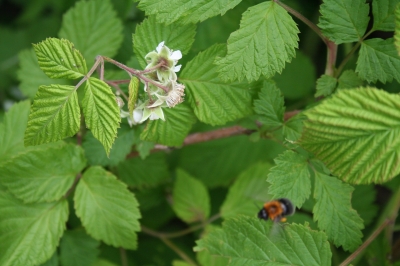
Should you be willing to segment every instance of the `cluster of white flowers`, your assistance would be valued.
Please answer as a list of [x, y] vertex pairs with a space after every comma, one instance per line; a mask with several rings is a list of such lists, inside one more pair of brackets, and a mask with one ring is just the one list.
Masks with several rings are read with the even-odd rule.
[[[145, 83], [144, 90], [149, 97], [143, 102], [138, 102], [132, 116], [127, 112], [122, 110], [123, 105], [119, 104], [121, 111], [121, 117], [127, 117], [130, 125], [142, 123], [148, 119], [153, 120], [160, 119], [165, 120], [162, 108], [175, 106], [183, 101], [185, 85], [177, 83], [177, 77], [176, 72], [180, 71], [181, 65], [176, 65], [178, 60], [182, 58], [182, 54], [179, 50], [174, 51], [165, 46], [163, 41], [157, 46], [156, 51], [149, 52], [145, 57], [148, 64], [144, 70], [146, 77], [150, 80], [141, 80]], [[146, 72], [146, 70], [151, 70], [154, 69], [153, 71]]]

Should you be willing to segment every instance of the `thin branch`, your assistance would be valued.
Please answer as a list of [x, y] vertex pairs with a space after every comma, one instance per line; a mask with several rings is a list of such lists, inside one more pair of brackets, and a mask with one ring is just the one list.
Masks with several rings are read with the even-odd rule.
[[127, 95], [123, 92], [117, 84], [112, 81], [104, 81], [108, 84], [117, 90], [119, 93], [120, 94], [123, 96], [126, 101], [129, 101], [129, 99]]
[[272, 0], [282, 7], [288, 12], [300, 20], [309, 27], [321, 38], [324, 43], [328, 46], [329, 39], [324, 36], [323, 35], [319, 28], [312, 22], [302, 15], [302, 14], [288, 6], [284, 4], [278, 0]]
[[176, 246], [173, 242], [166, 238], [160, 238], [164, 243], [176, 253], [184, 260], [191, 265], [197, 265], [190, 257], [183, 252], [180, 248]]
[[130, 265], [128, 263], [126, 252], [126, 250], [125, 249], [121, 247], [120, 249], [120, 253], [121, 261], [122, 266], [126, 266]]
[[144, 226], [141, 226], [141, 228], [142, 232], [151, 236], [159, 238], [174, 238], [183, 236], [203, 228], [208, 224], [220, 218], [220, 214], [216, 214], [208, 219], [207, 221], [203, 223], [186, 229], [176, 232], [169, 233], [167, 232], [158, 232], [148, 228]]
[[375, 239], [381, 232], [385, 227], [391, 223], [393, 223], [393, 221], [389, 219], [387, 219], [377, 228], [363, 244], [354, 252], [344, 261], [338, 266], [346, 266], [352, 261]]
[[77, 174], [77, 175], [72, 185], [65, 195], [64, 196], [65, 199], [67, 199], [72, 192], [73, 192], [75, 188], [82, 176], [82, 174], [81, 173]]
[[90, 70], [79, 82], [75, 87], [75, 90], [79, 88], [83, 83], [84, 82], [90, 78], [90, 77], [97, 68], [100, 63], [104, 64], [103, 58], [101, 56], [97, 56], [94, 64]]

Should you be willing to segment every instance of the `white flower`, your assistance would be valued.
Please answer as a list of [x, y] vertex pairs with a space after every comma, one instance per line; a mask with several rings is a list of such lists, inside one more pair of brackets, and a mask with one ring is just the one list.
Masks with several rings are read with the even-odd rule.
[[143, 115], [143, 110], [141, 109], [136, 109], [134, 110], [132, 115], [128, 112], [121, 109], [120, 112], [121, 119], [122, 118], [127, 118], [129, 124], [131, 128], [133, 124], [134, 125], [141, 123], [141, 122]]
[[[174, 51], [165, 46], [165, 42], [163, 41], [157, 46], [156, 51], [149, 52], [145, 57], [146, 61], [147, 59], [148, 64], [145, 69], [153, 68], [160, 63], [163, 62], [163, 66], [159, 67], [156, 71], [156, 74], [159, 81], [163, 83], [167, 81], [173, 80], [177, 80], [176, 72], [180, 71], [181, 65], [176, 66], [177, 62], [182, 58], [182, 54], [180, 50]], [[151, 76], [152, 73], [148, 74]]]
[[143, 116], [140, 122], [141, 123], [148, 119], [152, 120], [163, 119], [161, 120], [165, 121], [164, 115], [161, 106], [157, 106], [159, 107], [148, 108], [150, 107], [144, 107], [143, 112]]

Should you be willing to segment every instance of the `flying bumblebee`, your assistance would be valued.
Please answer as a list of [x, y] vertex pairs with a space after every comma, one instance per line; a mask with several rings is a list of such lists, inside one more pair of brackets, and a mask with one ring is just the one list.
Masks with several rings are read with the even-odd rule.
[[258, 218], [265, 220], [269, 219], [275, 222], [285, 222], [286, 220], [286, 216], [288, 216], [294, 214], [295, 210], [295, 209], [291, 201], [285, 198], [280, 198], [282, 199], [279, 199], [267, 202], [263, 205], [263, 208], [259, 211], [258, 216]]

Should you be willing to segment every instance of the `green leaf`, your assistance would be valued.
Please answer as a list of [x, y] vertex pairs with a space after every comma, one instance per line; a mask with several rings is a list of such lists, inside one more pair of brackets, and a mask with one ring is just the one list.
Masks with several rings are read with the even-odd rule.
[[302, 131], [303, 127], [303, 122], [306, 118], [302, 115], [298, 115], [294, 117], [284, 123], [282, 130], [283, 135], [285, 140], [289, 141], [290, 142], [294, 142], [298, 140], [301, 136]]
[[325, 100], [317, 106], [304, 112], [308, 119], [305, 123], [302, 137], [298, 143], [312, 153], [319, 159], [324, 162], [334, 175], [347, 182], [358, 184], [375, 183], [384, 183], [400, 173], [399, 163], [400, 159], [399, 155], [400, 147], [396, 137], [400, 134], [400, 96], [396, 94], [390, 94], [384, 91], [372, 88], [360, 88], [351, 90], [340, 90], [330, 98]]
[[131, 158], [122, 162], [118, 166], [118, 177], [129, 186], [135, 188], [152, 187], [157, 185], [169, 178], [168, 166], [166, 161], [165, 154], [158, 153], [148, 156], [145, 160], [138, 157]]
[[373, 26], [373, 30], [389, 31], [393, 31], [395, 28], [395, 14], [396, 6], [399, 2], [399, 0], [379, 0], [377, 1], [372, 1]]
[[287, 198], [291, 200], [295, 206], [300, 207], [310, 195], [311, 189], [310, 173], [308, 168], [307, 157], [290, 150], [288, 150], [274, 159], [276, 166], [271, 169], [267, 181], [271, 184], [269, 190], [269, 194], [273, 195], [273, 198]]
[[400, 71], [398, 71], [400, 68], [400, 58], [394, 44], [394, 39], [390, 38], [385, 40], [377, 38], [373, 38], [362, 42], [358, 60], [357, 63], [356, 71], [361, 79], [365, 80], [370, 83], [374, 83], [378, 80], [383, 83], [390, 82], [394, 79], [400, 82]]
[[243, 15], [240, 25], [240, 29], [232, 33], [228, 41], [228, 52], [225, 57], [216, 59], [216, 63], [219, 67], [219, 75], [221, 79], [225, 81], [242, 80], [245, 78], [249, 81], [257, 80], [262, 75], [266, 78], [272, 77], [276, 72], [280, 73], [284, 67], [286, 62], [290, 62], [295, 55], [295, 50], [298, 46], [298, 35], [299, 31], [296, 24], [288, 13], [276, 3], [272, 1], [268, 1], [249, 8]]
[[124, 160], [131, 150], [134, 140], [134, 135], [133, 130], [129, 129], [120, 128], [118, 131], [118, 136], [112, 146], [108, 157], [103, 146], [93, 135], [89, 130], [85, 135], [84, 140], [82, 145], [85, 151], [85, 155], [90, 165], [111, 166], [115, 166]]
[[85, 60], [81, 54], [74, 46], [70, 41], [64, 39], [48, 38], [46, 40], [34, 45], [35, 52], [38, 59], [39, 65], [43, 72], [49, 77], [55, 79], [63, 78], [70, 79], [77, 79], [83, 77], [87, 73], [87, 69]]
[[327, 75], [322, 75], [317, 81], [316, 92], [314, 96], [315, 98], [322, 96], [328, 96], [333, 93], [336, 87], [338, 81], [337, 80], [337, 79], [331, 76]]
[[367, 227], [372, 222], [376, 215], [378, 211], [378, 206], [374, 204], [376, 197], [376, 191], [373, 185], [360, 185], [355, 187], [354, 191], [352, 195], [352, 205], [364, 222], [364, 226]]
[[132, 76], [128, 87], [129, 93], [128, 109], [131, 116], [131, 117], [133, 116], [133, 112], [135, 108], [136, 103], [138, 98], [139, 86], [139, 80], [137, 77], [133, 76]]
[[179, 80], [186, 85], [186, 91], [187, 97], [191, 106], [199, 120], [205, 123], [213, 125], [222, 125], [229, 121], [237, 119], [251, 113], [251, 96], [249, 92], [249, 85], [246, 83], [224, 83], [218, 76], [216, 67], [213, 63], [216, 56], [222, 56], [226, 54], [226, 49], [224, 45], [214, 45], [203, 52], [199, 53], [195, 58], [186, 65]]
[[338, 89], [355, 88], [362, 86], [363, 82], [362, 81], [354, 71], [355, 70], [345, 70], [340, 76], [338, 80]]
[[42, 264], [39, 265], [41, 266], [59, 266], [59, 259], [57, 254], [57, 250], [56, 252], [54, 252], [51, 258], [44, 263]]
[[140, 158], [144, 160], [145, 159], [149, 156], [152, 149], [154, 148], [155, 144], [156, 143], [145, 141], [140, 140], [136, 145], [137, 152], [139, 153]]
[[[215, 256], [211, 255], [209, 251], [207, 249], [203, 249], [203, 250], [197, 252], [196, 257], [197, 260], [201, 266], [216, 266], [229, 265], [229, 259], [221, 256]], [[217, 227], [218, 226], [207, 225], [206, 229], [207, 230], [201, 234], [203, 238], [207, 235], [212, 233]]]
[[234, 183], [229, 189], [227, 196], [221, 207], [220, 214], [225, 219], [242, 214], [254, 217], [259, 210], [256, 206], [263, 206], [264, 202], [269, 200], [268, 192], [269, 186], [266, 181], [271, 165], [268, 163], [259, 163], [250, 167], [240, 174], [240, 175]]
[[93, 263], [97, 258], [100, 252], [99, 253], [98, 247], [100, 243], [89, 236], [81, 229], [77, 229], [79, 230], [66, 231], [63, 236], [60, 243], [60, 259], [63, 266], [82, 266], [93, 265]]
[[62, 26], [59, 33], [60, 37], [65, 38], [72, 41], [85, 57], [88, 62], [93, 62], [97, 55], [112, 57], [116, 55], [118, 50], [121, 45], [123, 38], [122, 29], [123, 29], [121, 21], [117, 16], [109, 0], [104, 0], [102, 1], [80, 1], [76, 3], [76, 5], [63, 15], [63, 19]]
[[324, 35], [337, 44], [359, 41], [364, 34], [368, 25], [369, 19], [369, 5], [365, 1], [357, 0], [324, 0], [320, 8], [321, 17], [318, 25], [321, 29]]
[[395, 29], [394, 38], [394, 42], [398, 55], [400, 55], [400, 4], [398, 4], [395, 9], [395, 25], [396, 25]]
[[331, 265], [331, 253], [329, 243], [326, 236], [323, 232], [316, 232], [305, 226], [294, 224], [287, 224], [277, 232], [278, 235], [270, 233], [273, 231], [273, 224], [251, 217], [242, 216], [242, 217], [228, 219], [223, 225], [223, 228], [215, 230], [204, 238], [196, 242], [195, 252], [204, 249], [209, 250], [212, 255], [222, 256], [230, 259], [230, 265], [305, 265], [310, 266]]
[[183, 104], [179, 104], [173, 108], [164, 108], [165, 121], [159, 120], [161, 119], [149, 121], [140, 136], [141, 140], [149, 141], [165, 145], [172, 146], [180, 146], [189, 132], [192, 126], [196, 120], [191, 110], [187, 105]]
[[292, 59], [291, 63], [286, 64], [284, 69], [281, 74], [274, 75], [273, 79], [276, 83], [278, 88], [281, 89], [285, 99], [295, 99], [295, 100], [307, 97], [312, 93], [315, 88], [316, 70], [314, 64], [309, 56], [307, 56], [298, 49], [296, 52], [296, 57]]
[[[270, 161], [285, 150], [282, 146], [273, 141], [262, 139], [255, 143], [250, 141], [247, 136], [232, 136], [234, 137], [225, 138], [191, 145], [183, 147], [179, 154], [179, 164], [183, 169], [203, 182], [207, 187], [228, 186], [235, 177], [241, 172], [245, 170], [252, 164], [259, 161]], [[218, 168], [218, 177], [214, 176]]]
[[25, 101], [14, 104], [5, 115], [3, 121], [0, 125], [0, 161], [4, 161], [4, 160], [9, 158], [13, 155], [23, 150], [24, 150], [24, 136], [29, 114], [30, 105], [30, 101]]
[[224, 15], [226, 11], [233, 8], [240, 3], [240, 0], [215, 0], [211, 1], [207, 0], [189, 0], [191, 1], [183, 0], [141, 0], [138, 7], [146, 12], [146, 15], [156, 15], [158, 21], [169, 24], [179, 20], [179, 22], [183, 24], [196, 23], [218, 15]]
[[315, 181], [314, 198], [317, 200], [313, 210], [314, 220], [318, 221], [318, 227], [326, 232], [329, 238], [337, 246], [342, 246], [345, 250], [354, 251], [362, 242], [362, 235], [361, 230], [364, 228], [362, 220], [355, 210], [351, 208], [351, 195], [353, 188], [349, 185], [344, 183], [336, 178], [319, 172], [315, 172]]
[[0, 165], [0, 182], [4, 185], [17, 197], [26, 203], [41, 202], [48, 202], [58, 200], [65, 194], [72, 185], [76, 175], [86, 166], [86, 161], [83, 155], [83, 151], [80, 147], [70, 144], [66, 145], [59, 145], [43, 148], [21, 153], [11, 159]]
[[68, 85], [68, 80], [63, 79], [55, 80], [51, 79], [45, 74], [40, 70], [36, 55], [33, 49], [25, 49], [18, 54], [19, 59], [20, 67], [17, 73], [20, 83], [19, 87], [23, 94], [31, 99], [33, 99], [40, 85], [50, 85], [56, 83], [64, 85]]
[[156, 22], [155, 16], [150, 16], [137, 26], [135, 32], [132, 37], [133, 41], [133, 49], [141, 66], [144, 68], [147, 64], [144, 58], [148, 53], [156, 49], [156, 48], [160, 42], [165, 41], [165, 45], [171, 49], [176, 50], [180, 50], [183, 54], [187, 54], [194, 41], [194, 39], [196, 32], [196, 25], [192, 24], [186, 25], [178, 24], [178, 23], [167, 25]]
[[50, 142], [54, 142], [74, 135], [78, 132], [80, 125], [80, 111], [78, 103], [78, 98], [75, 87], [67, 85], [56, 85], [54, 84], [49, 86], [40, 86], [33, 103], [29, 116], [28, 123], [24, 139], [25, 145], [37, 145]]
[[272, 128], [281, 126], [283, 122], [285, 108], [284, 105], [284, 100], [279, 89], [274, 82], [266, 81], [264, 85], [259, 94], [259, 99], [254, 101], [254, 110], [257, 114], [261, 115], [258, 120], [264, 125]]
[[116, 101], [115, 95], [112, 93], [111, 89], [104, 81], [94, 78], [90, 78], [86, 83], [84, 90], [84, 95], [82, 103], [83, 112], [87, 126], [92, 132], [94, 137], [99, 140], [104, 147], [108, 156], [117, 134], [117, 129], [120, 123], [120, 111]]
[[137, 245], [137, 237], [136, 232], [141, 231], [138, 220], [141, 216], [138, 208], [138, 204], [133, 194], [127, 188], [125, 184], [117, 180], [115, 176], [106, 171], [100, 167], [90, 167], [83, 175], [76, 189], [74, 198], [76, 213], [89, 235], [98, 240], [102, 240], [107, 244], [116, 247], [122, 247], [128, 249], [136, 249]]
[[206, 187], [202, 183], [202, 182], [194, 178], [182, 170], [178, 169], [177, 171], [177, 175], [173, 190], [173, 203], [172, 207], [178, 217], [184, 221], [188, 223], [199, 221], [205, 221], [209, 217], [210, 211], [210, 200], [208, 192]]
[[68, 204], [66, 200], [56, 202], [48, 203], [25, 204], [21, 201], [15, 198], [9, 192], [0, 191], [0, 265], [35, 265], [46, 262], [52, 256], [65, 229], [65, 224], [68, 218]]

